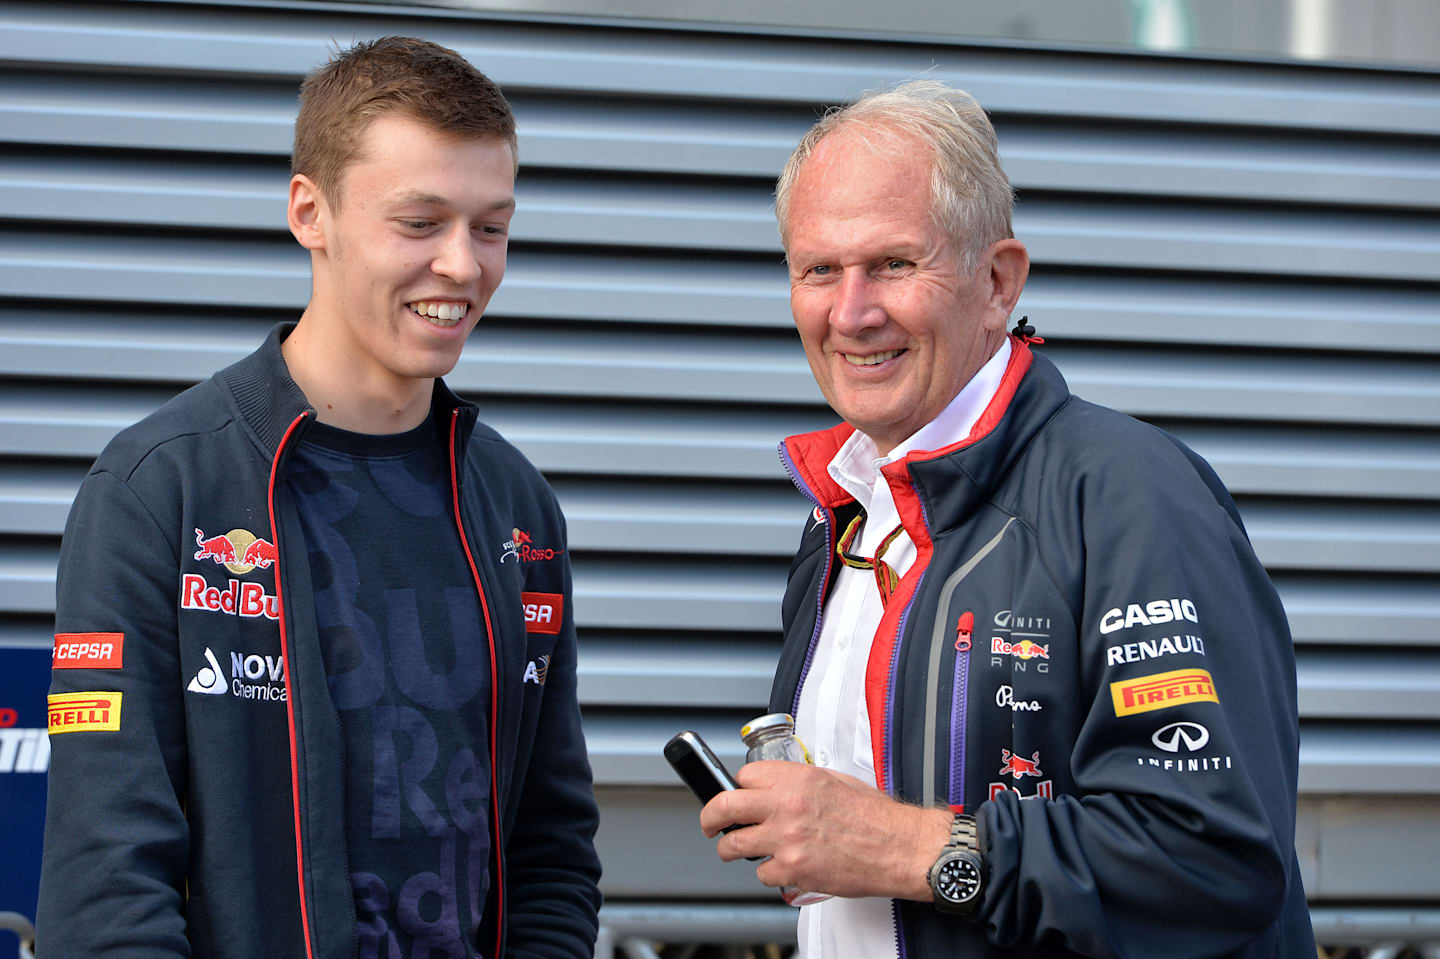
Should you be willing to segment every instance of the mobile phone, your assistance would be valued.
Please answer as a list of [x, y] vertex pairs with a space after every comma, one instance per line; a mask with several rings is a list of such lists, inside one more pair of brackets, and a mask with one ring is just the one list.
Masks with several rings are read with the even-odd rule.
[[663, 752], [666, 759], [681, 779], [690, 789], [703, 806], [707, 802], [720, 792], [740, 788], [723, 763], [713, 753], [698, 733], [686, 729], [672, 737], [665, 745]]

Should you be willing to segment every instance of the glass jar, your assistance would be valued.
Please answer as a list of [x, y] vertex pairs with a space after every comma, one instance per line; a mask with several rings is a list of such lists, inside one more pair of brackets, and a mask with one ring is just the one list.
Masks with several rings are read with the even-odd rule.
[[[795, 735], [793, 715], [783, 713], [773, 713], [757, 717], [742, 727], [741, 736], [747, 747], [746, 763], [765, 760], [792, 761], [814, 765], [812, 760], [803, 742]], [[782, 899], [789, 905], [798, 907], [813, 904], [832, 898], [827, 894], [811, 892], [788, 886], [781, 886]]]

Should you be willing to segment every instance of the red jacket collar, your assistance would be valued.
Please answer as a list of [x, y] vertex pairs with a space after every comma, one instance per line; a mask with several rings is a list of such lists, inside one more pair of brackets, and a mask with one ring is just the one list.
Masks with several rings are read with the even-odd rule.
[[[829, 429], [787, 437], [782, 445], [782, 454], [794, 468], [795, 477], [822, 506], [831, 509], [852, 501], [853, 497], [830, 477], [827, 466], [856, 429], [846, 422]], [[1011, 355], [997, 392], [966, 438], [942, 449], [914, 451], [902, 459], [885, 467], [882, 471], [893, 487], [896, 481], [905, 481], [910, 463], [934, 459], [973, 444], [994, 430], [1004, 417], [1021, 381], [1030, 367], [1033, 357], [1027, 341], [1011, 335]]]

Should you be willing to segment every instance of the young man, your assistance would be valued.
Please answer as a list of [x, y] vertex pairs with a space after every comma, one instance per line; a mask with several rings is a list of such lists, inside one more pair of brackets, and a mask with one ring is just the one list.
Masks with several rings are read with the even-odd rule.
[[1222, 484], [1199, 457], [1162, 431], [1071, 396], [1057, 368], [1032, 349], [1033, 327], [1005, 331], [1029, 270], [1028, 252], [1011, 234], [1012, 197], [988, 118], [972, 97], [933, 81], [917, 81], [826, 115], [799, 144], [778, 183], [776, 209], [790, 269], [792, 311], [815, 381], [845, 424], [786, 440], [780, 451], [794, 482], [813, 503], [783, 602], [784, 640], [769, 709], [793, 713], [817, 764], [754, 763], [739, 770], [740, 789], [715, 797], [701, 813], [707, 836], [732, 823], [751, 824], [718, 839], [722, 859], [766, 856], [759, 879], [836, 896], [799, 912], [800, 953], [808, 959], [1061, 956], [1310, 957], [1316, 952], [1294, 849], [1298, 739], [1294, 658], [1284, 612]]
[[421, 40], [393, 37], [356, 45], [308, 78], [302, 89], [288, 206], [289, 228], [312, 256], [313, 295], [298, 324], [277, 327], [257, 352], [185, 393], [111, 442], [84, 481], [66, 528], [58, 577], [56, 654], [49, 708], [52, 762], [36, 948], [46, 956], [375, 957], [590, 956], [597, 929], [599, 865], [591, 842], [598, 820], [575, 691], [576, 647], [564, 523], [553, 495], [537, 471], [437, 379], [452, 369], [504, 273], [516, 167], [514, 116], [497, 87], [454, 52]]

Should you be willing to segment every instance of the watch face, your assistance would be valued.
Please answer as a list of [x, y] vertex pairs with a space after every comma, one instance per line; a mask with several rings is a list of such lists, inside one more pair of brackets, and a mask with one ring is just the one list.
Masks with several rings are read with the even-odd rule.
[[981, 876], [974, 862], [968, 858], [955, 857], [941, 864], [937, 879], [937, 891], [948, 901], [956, 904], [969, 902], [979, 893], [981, 882]]

